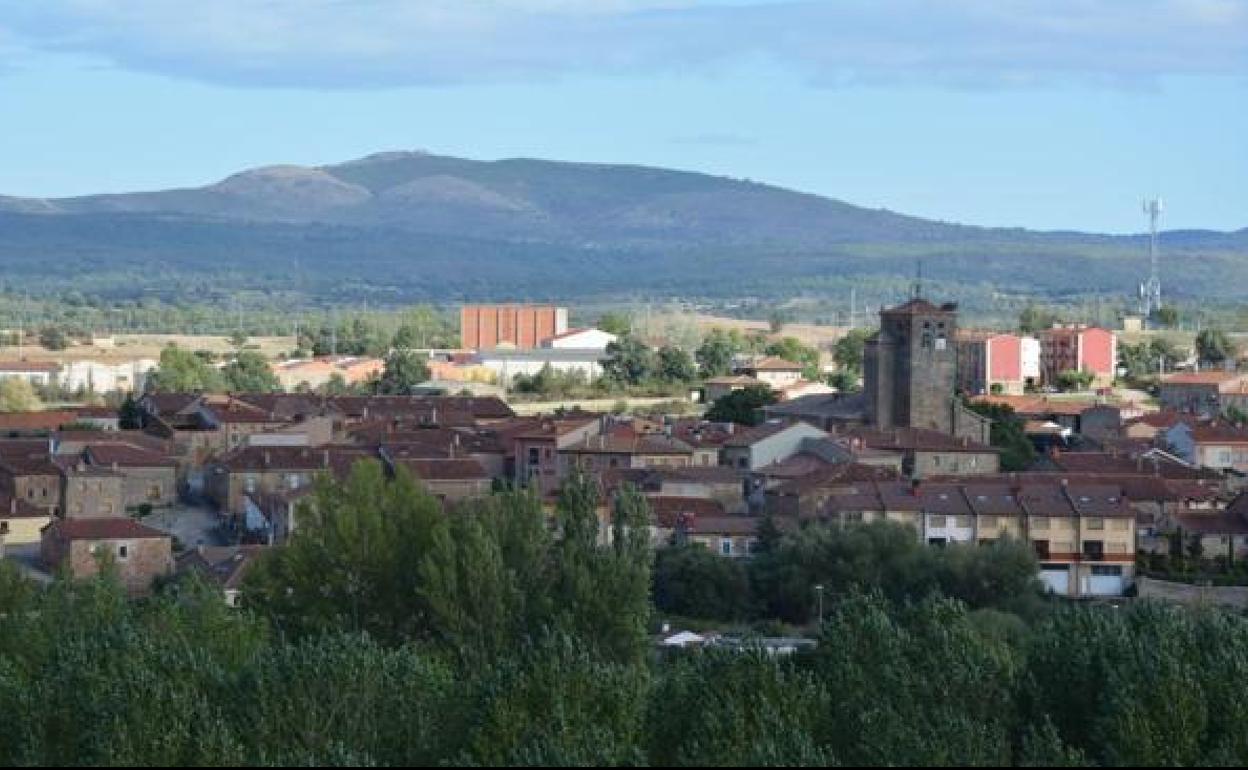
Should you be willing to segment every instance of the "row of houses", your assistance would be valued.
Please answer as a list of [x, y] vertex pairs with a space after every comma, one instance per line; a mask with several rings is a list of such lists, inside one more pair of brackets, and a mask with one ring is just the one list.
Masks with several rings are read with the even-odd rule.
[[1107, 387], [1113, 384], [1117, 367], [1117, 337], [1113, 331], [1091, 326], [1071, 324], [1059, 324], [1039, 332], [1035, 336], [961, 329], [957, 336], [959, 387], [963, 392], [973, 395], [997, 393], [1019, 395], [1031, 389], [1058, 385], [1058, 376], [1067, 371], [1082, 371], [1093, 374], [1093, 387]]

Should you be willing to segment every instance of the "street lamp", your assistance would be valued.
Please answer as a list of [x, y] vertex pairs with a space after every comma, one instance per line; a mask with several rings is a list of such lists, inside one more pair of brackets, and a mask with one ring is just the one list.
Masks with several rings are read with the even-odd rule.
[[817, 595], [818, 617], [819, 626], [822, 627], [823, 621], [823, 598], [824, 586], [821, 584], [815, 584], [814, 589]]

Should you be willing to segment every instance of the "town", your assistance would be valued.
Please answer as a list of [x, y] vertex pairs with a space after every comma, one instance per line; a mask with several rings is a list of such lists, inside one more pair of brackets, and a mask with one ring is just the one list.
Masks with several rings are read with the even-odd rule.
[[[475, 304], [460, 309], [461, 349], [393, 350], [385, 357], [341, 356], [272, 360], [264, 392], [163, 390], [172, 359], [0, 361], [0, 378], [48, 388], [127, 391], [122, 407], [68, 406], [0, 415], [0, 511], [5, 556], [44, 581], [64, 568], [76, 578], [95, 574], [106, 551], [129, 589], [141, 595], [174, 572], [200, 571], [222, 584], [229, 604], [238, 604], [244, 571], [267, 548], [281, 548], [297, 531], [318, 476], [344, 481], [355, 463], [377, 461], [390, 476], [402, 468], [449, 507], [508, 486], [530, 490], [552, 514], [562, 486], [573, 473], [589, 474], [601, 490], [600, 537], [609, 534], [610, 501], [624, 484], [641, 489], [651, 512], [648, 537], [655, 548], [694, 542], [725, 558], [751, 558], [764, 520], [784, 531], [813, 523], [898, 522], [931, 547], [1012, 539], [1029, 544], [1047, 592], [1074, 598], [1189, 592], [1207, 598], [1200, 579], [1233, 582], [1248, 551], [1248, 500], [1240, 491], [1248, 463], [1248, 431], [1239, 418], [1248, 402], [1248, 377], [1190, 355], [1189, 369], [1161, 376], [1157, 396], [1113, 387], [1121, 371], [1117, 332], [1061, 322], [1032, 332], [963, 330], [956, 303], [933, 304], [917, 292], [911, 300], [880, 312], [876, 331], [850, 330], [840, 339], [860, 349], [835, 363], [831, 351], [806, 348], [807, 362], [702, 345], [686, 363], [693, 375], [676, 390], [684, 397], [631, 412], [626, 403], [591, 411], [572, 404], [533, 414], [533, 403], [508, 404], [508, 393], [526, 380], [568, 377], [589, 386], [609, 375], [629, 348], [654, 356], [645, 339], [595, 328], [569, 329], [567, 307]], [[424, 377], [392, 396], [377, 387], [402, 360], [414, 359]], [[1172, 559], [1192, 572], [1167, 582]], [[703, 340], [731, 339], [715, 328]], [[1241, 602], [1232, 588], [1224, 601]]]
[[913, 0], [47, 0], [0, 3], [0, 707], [0, 766], [101, 767], [1167, 767], [1248, 766], [1248, 151], [1248, 0], [917, 2]]

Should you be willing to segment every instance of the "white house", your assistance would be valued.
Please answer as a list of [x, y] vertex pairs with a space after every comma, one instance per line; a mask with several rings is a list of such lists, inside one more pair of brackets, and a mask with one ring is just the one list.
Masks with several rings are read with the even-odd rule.
[[75, 391], [80, 389], [103, 394], [110, 391], [137, 392], [142, 391], [148, 374], [159, 365], [155, 359], [144, 358], [113, 363], [107, 363], [88, 360], [68, 361], [63, 364], [59, 379], [60, 384], [68, 390]]
[[529, 350], [516, 350], [498, 349], [483, 351], [476, 355], [478, 363], [495, 374], [499, 382], [510, 384], [517, 375], [531, 376], [538, 373], [548, 364], [553, 371], [565, 373], [581, 371], [589, 382], [595, 380], [602, 375], [601, 359], [605, 357], [604, 349], [563, 348], [541, 348]]
[[576, 329], [548, 338], [542, 342], [542, 347], [549, 349], [590, 349], [605, 351], [608, 345], [618, 340], [616, 335], [594, 328], [589, 329]]

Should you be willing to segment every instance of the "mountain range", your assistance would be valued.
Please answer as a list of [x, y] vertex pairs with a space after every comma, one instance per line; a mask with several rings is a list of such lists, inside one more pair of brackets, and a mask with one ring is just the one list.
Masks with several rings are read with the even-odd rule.
[[[318, 300], [410, 301], [506, 298], [575, 300], [592, 296], [769, 297], [804, 290], [833, 290], [860, 280], [905, 282], [921, 260], [926, 274], [939, 281], [990, 285], [1004, 291], [1060, 297], [1098, 292], [1125, 294], [1147, 268], [1147, 241], [1142, 237], [987, 228], [932, 221], [745, 180], [657, 168], [520, 159], [480, 161], [415, 152], [387, 152], [340, 164], [316, 167], [284, 165], [248, 169], [206, 187], [42, 200], [0, 196], [0, 258], [7, 267], [5, 281], [41, 291], [72, 289], [112, 297], [150, 291], [169, 293], [255, 289], [298, 292]], [[1229, 298], [1248, 276], [1248, 229], [1233, 232], [1173, 231], [1163, 233], [1167, 291], [1173, 294]]]

